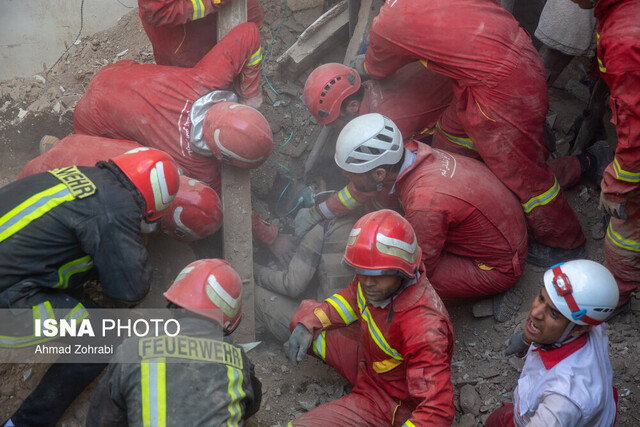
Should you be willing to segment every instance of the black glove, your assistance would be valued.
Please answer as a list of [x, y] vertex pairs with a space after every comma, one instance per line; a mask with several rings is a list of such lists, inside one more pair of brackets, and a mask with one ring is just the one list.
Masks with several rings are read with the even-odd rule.
[[525, 355], [531, 344], [526, 342], [524, 339], [522, 330], [521, 330], [514, 333], [509, 339], [507, 348], [503, 352], [503, 356], [508, 356], [512, 354], [516, 354], [519, 358]]
[[289, 338], [289, 360], [294, 366], [303, 360], [313, 340], [313, 337], [310, 331], [302, 324], [299, 322]]

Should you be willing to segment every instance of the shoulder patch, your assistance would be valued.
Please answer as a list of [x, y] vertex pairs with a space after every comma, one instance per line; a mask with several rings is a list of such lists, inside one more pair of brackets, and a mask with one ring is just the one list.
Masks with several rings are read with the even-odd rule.
[[88, 177], [78, 170], [77, 166], [70, 166], [70, 167], [55, 169], [47, 171], [63, 183], [69, 190], [75, 198], [81, 199], [93, 195], [96, 191], [96, 186]]

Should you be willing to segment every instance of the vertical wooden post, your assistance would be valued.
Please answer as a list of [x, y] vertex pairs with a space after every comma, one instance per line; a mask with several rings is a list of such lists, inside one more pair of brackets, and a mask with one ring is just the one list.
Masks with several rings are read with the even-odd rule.
[[[253, 270], [253, 256], [251, 222], [251, 194], [249, 170], [222, 164], [221, 170], [221, 188], [223, 207], [223, 250], [224, 258], [236, 269], [242, 280], [243, 286], [243, 320], [234, 335], [237, 342], [244, 342], [255, 341], [255, 316]], [[218, 40], [222, 39], [234, 26], [247, 21], [247, 15], [246, 0], [232, 0], [221, 7], [217, 14]]]

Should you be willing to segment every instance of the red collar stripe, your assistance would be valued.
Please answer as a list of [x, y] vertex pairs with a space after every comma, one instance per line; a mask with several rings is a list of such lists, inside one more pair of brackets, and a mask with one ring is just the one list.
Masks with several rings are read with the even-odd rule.
[[552, 269], [554, 276], [552, 282], [558, 295], [564, 298], [567, 305], [571, 311], [571, 314], [574, 320], [579, 320], [591, 325], [597, 325], [601, 322], [595, 320], [587, 315], [586, 314], [586, 309], [580, 309], [572, 294], [572, 287], [568, 277], [562, 272], [560, 265], [556, 265]]

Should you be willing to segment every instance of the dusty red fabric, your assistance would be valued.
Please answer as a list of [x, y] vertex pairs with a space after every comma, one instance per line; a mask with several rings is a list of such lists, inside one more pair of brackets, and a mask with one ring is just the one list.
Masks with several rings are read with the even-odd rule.
[[441, 114], [449, 105], [454, 98], [449, 78], [426, 69], [420, 63], [412, 63], [403, 67], [391, 76], [382, 80], [370, 80], [363, 82], [365, 90], [363, 99], [359, 111], [359, 115], [370, 113], [379, 113], [391, 119], [401, 132], [404, 140], [419, 138], [425, 133], [432, 133], [436, 122]]
[[[481, 162], [439, 150], [435, 150], [424, 144], [413, 141], [404, 146], [417, 154], [416, 161], [400, 175], [396, 182], [395, 195], [402, 206], [406, 218], [414, 228], [422, 251], [424, 264], [431, 283], [443, 300], [485, 296], [505, 291], [515, 284], [522, 274], [527, 256], [527, 230], [522, 210], [516, 198]], [[337, 217], [350, 211], [336, 198], [327, 200], [327, 206]], [[362, 203], [374, 193], [359, 193], [350, 182], [348, 188], [352, 197]], [[378, 196], [378, 201], [384, 202], [383, 198]]]
[[206, 157], [193, 152], [189, 144], [191, 123], [189, 117], [192, 102], [215, 89], [231, 89], [235, 85], [238, 95], [249, 98], [259, 94], [259, 75], [260, 63], [250, 67], [245, 66], [248, 60], [260, 47], [260, 35], [254, 23], [245, 23], [234, 27], [193, 69], [147, 64], [139, 64], [132, 60], [120, 61], [99, 71], [89, 85], [85, 94], [78, 103], [74, 112], [74, 127], [77, 133], [119, 139], [126, 139], [167, 152], [173, 157], [186, 175], [205, 182], [219, 193], [220, 185], [218, 161], [213, 157]]
[[563, 345], [558, 348], [547, 350], [546, 351], [539, 348], [536, 348], [531, 351], [537, 351], [544, 366], [547, 370], [551, 369], [560, 362], [583, 347], [584, 347], [588, 339], [588, 334], [584, 332], [584, 334], [572, 341]]
[[[392, 304], [380, 309], [368, 304], [367, 310], [388, 345], [401, 354], [404, 361], [386, 373], [377, 373], [373, 368], [373, 363], [391, 358], [375, 342], [358, 308], [358, 284], [355, 278], [348, 287], [335, 294], [341, 296], [357, 314], [358, 319], [345, 329], [345, 321], [329, 302], [320, 303], [312, 300], [304, 300], [290, 323], [291, 331], [300, 322], [317, 337], [323, 329], [313, 310], [319, 308], [325, 312], [332, 324], [326, 328], [326, 362], [333, 366], [355, 386], [347, 396], [316, 408], [293, 421], [293, 425], [307, 426], [328, 425], [400, 425], [409, 419], [416, 425], [450, 426], [454, 417], [453, 390], [450, 378], [450, 365], [453, 343], [452, 327], [444, 306], [423, 274], [419, 282], [406, 288], [396, 296]], [[357, 327], [359, 332], [357, 343], [353, 337], [353, 331], [343, 332]]]
[[141, 145], [133, 141], [112, 139], [82, 135], [72, 134], [62, 139], [47, 152], [33, 159], [27, 163], [19, 174], [18, 179], [35, 174], [58, 168], [66, 167], [74, 165], [81, 166], [94, 166], [98, 161], [105, 160], [115, 157], [135, 148], [141, 147]]
[[269, 223], [261, 219], [259, 215], [255, 212], [252, 212], [252, 228], [254, 237], [258, 238], [262, 242], [268, 245], [270, 245], [274, 242], [277, 237], [279, 233], [278, 227], [274, 224]]
[[[143, 27], [152, 45], [156, 64], [184, 67], [192, 67], [210, 51], [217, 42], [217, 12], [221, 5], [229, 0], [222, 0], [217, 3], [212, 0], [204, 0], [200, 3], [205, 9], [200, 13], [201, 18], [194, 20], [193, 2], [182, 0], [138, 0], [139, 12]], [[264, 10], [258, 0], [247, 0], [247, 21], [261, 26], [264, 20]]]
[[[611, 90], [610, 103], [612, 111], [612, 121], [616, 126], [618, 142], [614, 161], [606, 168], [601, 188], [603, 194], [609, 201], [624, 202], [627, 219], [621, 220], [612, 217], [605, 243], [605, 253], [608, 267], [614, 275], [620, 290], [619, 306], [629, 300], [631, 292], [640, 285], [640, 0], [599, 0], [594, 11], [598, 24], [597, 31], [599, 36], [597, 48], [597, 55], [600, 67], [601, 75]], [[627, 245], [622, 247], [614, 242], [626, 241]]]
[[[373, 78], [383, 78], [409, 62], [420, 60], [428, 69], [451, 78], [456, 101], [448, 108], [455, 109], [458, 121], [491, 171], [517, 196], [522, 204], [550, 190], [555, 185], [555, 177], [546, 163], [548, 153], [544, 144], [543, 125], [548, 107], [548, 98], [543, 64], [529, 37], [516, 21], [499, 3], [480, 0], [395, 0], [384, 4], [370, 29], [370, 44], [364, 60], [364, 68]], [[526, 214], [533, 237], [541, 243], [558, 248], [576, 248], [585, 242], [579, 221], [561, 190], [552, 200], [538, 206]], [[454, 116], [453, 110], [443, 115]], [[454, 129], [446, 129], [442, 129], [453, 134]]]
[[513, 403], [503, 403], [501, 407], [492, 412], [485, 422], [485, 427], [515, 427], [514, 418], [514, 407]]

